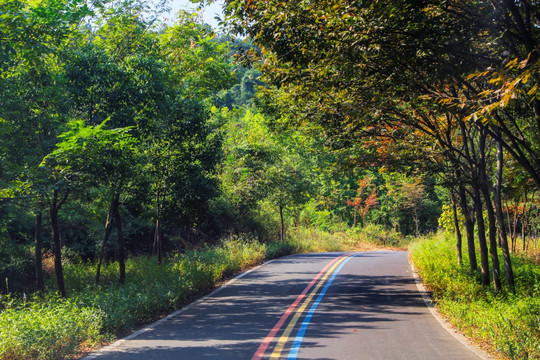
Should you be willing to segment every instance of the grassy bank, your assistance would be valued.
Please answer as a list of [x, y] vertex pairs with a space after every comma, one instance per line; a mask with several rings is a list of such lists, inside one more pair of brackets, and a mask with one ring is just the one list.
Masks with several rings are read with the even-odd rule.
[[454, 238], [448, 235], [439, 234], [422, 239], [410, 247], [412, 260], [422, 276], [424, 282], [432, 292], [439, 311], [470, 338], [483, 345], [493, 353], [509, 359], [540, 359], [540, 266], [525, 256], [513, 256], [513, 262], [516, 284], [515, 294], [505, 289], [496, 295], [489, 287], [484, 287], [470, 274], [467, 255], [464, 250], [463, 266], [458, 265]]
[[158, 265], [156, 259], [143, 257], [132, 258], [127, 261], [127, 278], [124, 286], [116, 282], [118, 271], [117, 263], [106, 265], [102, 270], [102, 280], [100, 285], [94, 285], [95, 264], [87, 263], [66, 263], [64, 270], [69, 299], [60, 299], [54, 295], [54, 282], [49, 283], [51, 289], [43, 298], [2, 296], [1, 301], [4, 310], [0, 314], [0, 359], [55, 359], [72, 357], [126, 334], [136, 328], [181, 307], [208, 292], [220, 282], [236, 273], [269, 259], [293, 253], [333, 251], [370, 250], [382, 245], [398, 246], [402, 238], [372, 225], [363, 230], [328, 233], [320, 230], [300, 228], [293, 230], [285, 242], [261, 243], [249, 237], [233, 237], [223, 240], [217, 247], [192, 250], [166, 257], [162, 265]]

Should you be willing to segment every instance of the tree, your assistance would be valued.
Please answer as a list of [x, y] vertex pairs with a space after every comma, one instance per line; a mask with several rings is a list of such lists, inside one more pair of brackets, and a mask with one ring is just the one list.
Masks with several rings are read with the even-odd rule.
[[[63, 84], [59, 69], [61, 60], [58, 53], [74, 39], [74, 29], [90, 11], [85, 2], [48, 0], [35, 3], [7, 0], [0, 3], [0, 39], [0, 84], [2, 91], [0, 98], [1, 111], [0, 116], [0, 131], [3, 140], [0, 151], [3, 160], [0, 169], [4, 183], [0, 185], [9, 193], [14, 201], [21, 198], [27, 203], [30, 197], [36, 218], [35, 233], [35, 260], [37, 286], [40, 291], [43, 287], [43, 274], [41, 266], [42, 248], [41, 232], [46, 190], [41, 186], [39, 166], [42, 160], [53, 148], [56, 137], [62, 130], [66, 102], [62, 100]], [[51, 216], [58, 216], [56, 207], [62, 204], [62, 196], [53, 194], [49, 201]], [[56, 260], [57, 274], [61, 274], [61, 260]], [[56, 230], [53, 237], [59, 241], [59, 235]], [[63, 287], [59, 282], [61, 294], [65, 294]]]
[[173, 72], [174, 86], [180, 88], [185, 97], [213, 102], [220, 90], [225, 90], [234, 85], [235, 75], [233, 71], [232, 57], [229, 42], [222, 38], [217, 38], [210, 27], [203, 24], [196, 14], [180, 11], [176, 23], [166, 29], [160, 38], [161, 45], [164, 49], [166, 59], [172, 66]]
[[295, 205], [297, 206], [305, 202], [309, 184], [306, 174], [302, 172], [301, 168], [293, 163], [288, 159], [281, 159], [265, 170], [265, 179], [267, 196], [268, 200], [278, 208], [280, 219], [280, 238], [282, 242], [285, 238], [285, 233], [284, 210], [289, 206]]
[[101, 262], [104, 254], [104, 250], [112, 228], [112, 219], [115, 219], [118, 235], [118, 259], [120, 266], [120, 283], [125, 282], [124, 244], [120, 211], [120, 198], [131, 184], [136, 182], [140, 164], [137, 158], [136, 150], [137, 140], [127, 132], [131, 128], [111, 129], [105, 129], [106, 121], [96, 126], [86, 126], [82, 120], [73, 122], [71, 130], [60, 135], [62, 141], [57, 144], [57, 149], [49, 155], [56, 159], [58, 166], [62, 166], [73, 174], [77, 174], [81, 181], [87, 188], [93, 186], [102, 186], [109, 189], [110, 197], [109, 208], [105, 225], [105, 232], [96, 272], [96, 282], [99, 282]]
[[372, 178], [368, 176], [357, 181], [358, 187], [356, 191], [356, 196], [351, 200], [347, 200], [347, 205], [353, 207], [354, 211], [353, 220], [353, 227], [356, 226], [357, 214], [359, 214], [362, 218], [362, 226], [366, 226], [366, 217], [370, 209], [378, 204], [376, 192], [376, 188], [372, 188], [369, 194], [368, 188], [371, 184]]

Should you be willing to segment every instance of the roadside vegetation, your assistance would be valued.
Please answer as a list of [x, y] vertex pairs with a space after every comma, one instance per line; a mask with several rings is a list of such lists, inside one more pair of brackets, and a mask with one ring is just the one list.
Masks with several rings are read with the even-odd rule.
[[410, 246], [411, 258], [425, 285], [431, 292], [437, 308], [445, 318], [472, 340], [493, 354], [508, 359], [540, 359], [540, 263], [537, 258], [540, 248], [531, 246], [528, 252], [519, 252], [512, 255], [512, 259], [516, 278], [516, 287], [513, 291], [506, 287], [497, 293], [491, 288], [482, 286], [479, 280], [480, 273], [471, 273], [469, 268], [459, 264], [455, 247], [455, 237], [452, 233], [440, 233], [422, 238]]

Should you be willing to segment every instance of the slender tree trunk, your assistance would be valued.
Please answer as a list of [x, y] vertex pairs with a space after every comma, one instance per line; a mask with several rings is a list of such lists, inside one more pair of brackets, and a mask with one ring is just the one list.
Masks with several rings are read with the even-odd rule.
[[453, 213], [454, 224], [456, 235], [457, 240], [456, 243], [456, 248], [458, 256], [458, 263], [461, 267], [462, 263], [462, 236], [459, 224], [456, 202], [455, 197], [455, 193], [452, 191], [450, 195]]
[[481, 262], [481, 281], [483, 285], [488, 285], [490, 280], [489, 271], [488, 246], [487, 248], [485, 225], [483, 217], [483, 210], [479, 186], [476, 182], [473, 181], [472, 188], [473, 188], [475, 211], [477, 225], [477, 229], [480, 248]]
[[158, 264], [161, 265], [162, 263], [162, 250], [161, 237], [160, 224], [160, 220], [156, 218], [155, 233], [155, 247], [158, 259]]
[[111, 233], [112, 229], [112, 222], [114, 214], [116, 210], [116, 196], [113, 191], [111, 199], [109, 208], [105, 224], [105, 231], [101, 248], [97, 266], [96, 271], [96, 277], [95, 279], [97, 285], [100, 280], [100, 271], [102, 263], [104, 256], [106, 245]]
[[501, 192], [503, 176], [503, 150], [501, 142], [497, 140], [497, 164], [496, 183], [494, 189], [494, 198], [495, 210], [499, 231], [499, 240], [502, 251], [507, 285], [512, 292], [514, 291], [514, 276], [511, 261], [506, 230], [505, 228], [501, 196]]
[[[474, 217], [472, 213], [476, 214], [476, 209], [479, 197], [478, 198], [474, 195], [474, 188], [473, 191], [472, 199], [474, 204], [472, 210], [469, 208], [464, 183], [460, 181], [458, 187], [461, 207], [465, 220], [465, 225], [467, 236], [467, 240], [469, 259], [472, 274], [477, 272], [477, 260], [475, 248], [474, 229]], [[471, 170], [474, 166], [472, 157], [470, 147], [474, 148], [472, 142], [469, 147], [470, 135], [465, 122], [458, 118], [458, 123], [461, 131], [463, 150], [466, 162]], [[462, 179], [461, 166], [457, 160], [455, 166], [457, 179]], [[485, 262], [481, 254], [481, 266], [482, 276], [485, 269]], [[471, 184], [473, 189], [475, 185], [474, 175]]]
[[496, 220], [495, 213], [493, 209], [493, 205], [491, 200], [489, 191], [487, 190], [486, 186], [482, 186], [482, 191], [488, 216], [488, 224], [489, 246], [489, 250], [492, 262], [492, 270], [493, 282], [494, 288], [496, 292], [500, 291], [501, 287], [500, 274], [500, 267], [498, 254], [497, 249], [498, 244], [497, 239], [497, 233]]
[[511, 243], [510, 248], [511, 252], [515, 252], [515, 239], [514, 235], [515, 231], [515, 223], [513, 226], [510, 215], [510, 210], [508, 205], [508, 201], [506, 201], [505, 204], [507, 219], [508, 225], [508, 229], [510, 237]]
[[524, 216], [522, 223], [522, 243], [523, 243], [522, 247], [522, 251], [525, 252], [527, 251], [526, 231], [526, 220]]
[[162, 240], [160, 228], [161, 222], [161, 206], [162, 206], [159, 189], [156, 195], [156, 214], [155, 237], [155, 247], [157, 251], [158, 260], [158, 264], [161, 265], [162, 263]]
[[[460, 183], [458, 190], [459, 189], [460, 206], [465, 219], [465, 226], [467, 238], [467, 243], [469, 258], [470, 268], [473, 273], [477, 271], [477, 262], [475, 246], [474, 233], [474, 220], [468, 205], [465, 189]], [[458, 175], [459, 178], [459, 172]]]
[[482, 127], [479, 132], [479, 146], [480, 158], [478, 171], [480, 180], [480, 189], [484, 199], [484, 202], [488, 217], [488, 225], [489, 251], [492, 262], [492, 273], [494, 288], [497, 293], [501, 288], [500, 275], [500, 267], [497, 249], [497, 236], [496, 219], [491, 198], [491, 194], [489, 190], [492, 186], [491, 180], [488, 180], [486, 166], [486, 152], [485, 148], [486, 144], [486, 135], [485, 131]]
[[522, 223], [521, 221], [522, 227], [521, 235], [522, 239], [522, 250], [524, 253], [527, 249], [526, 238], [526, 231], [525, 233], [528, 212], [527, 205], [528, 199], [528, 195], [526, 191], [524, 194], [524, 202], [522, 214]]
[[44, 289], [44, 280], [42, 262], [42, 212], [41, 208], [36, 212], [35, 227], [35, 269], [37, 286], [37, 290], [41, 293]]
[[56, 276], [57, 278], [58, 290], [62, 298], [66, 298], [67, 296], [64, 282], [63, 271], [61, 256], [61, 243], [59, 230], [58, 217], [58, 213], [63, 203], [67, 197], [65, 194], [64, 201], [59, 199], [59, 195], [58, 190], [54, 190], [52, 202], [49, 210], [51, 223], [51, 233], [53, 241], [54, 252], [55, 260], [54, 259]]
[[284, 223], [283, 208], [284, 210], [283, 206], [279, 206], [280, 218], [281, 225], [280, 234], [281, 241], [284, 241], [285, 237], [284, 231], [285, 231]]
[[[117, 229], [118, 241], [118, 252], [119, 270], [120, 272], [119, 277], [120, 283], [124, 284], [126, 275], [125, 264], [125, 246], [123, 234], [122, 224], [121, 217], [118, 204], [115, 212], [115, 221]], [[119, 202], [119, 198], [117, 201]]]
[[518, 200], [515, 201], [514, 212], [513, 230], [514, 234], [513, 236], [514, 238], [514, 246], [513, 251], [516, 252], [517, 250], [517, 239], [518, 235], [517, 231], [519, 222], [519, 204]]
[[419, 220], [417, 211], [416, 206], [413, 207], [413, 211], [415, 226], [415, 235], [418, 239], [419, 233]]

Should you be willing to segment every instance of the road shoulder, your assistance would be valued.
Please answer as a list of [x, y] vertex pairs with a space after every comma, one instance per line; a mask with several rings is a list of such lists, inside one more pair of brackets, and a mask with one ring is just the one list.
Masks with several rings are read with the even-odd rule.
[[426, 305], [435, 319], [440, 323], [443, 328], [449, 332], [452, 336], [480, 358], [484, 360], [493, 360], [494, 358], [464, 335], [451, 324], [448, 320], [443, 318], [434, 305], [434, 301], [429, 294], [431, 294], [426, 289], [420, 276], [416, 270], [409, 256], [409, 261], [416, 285]]

